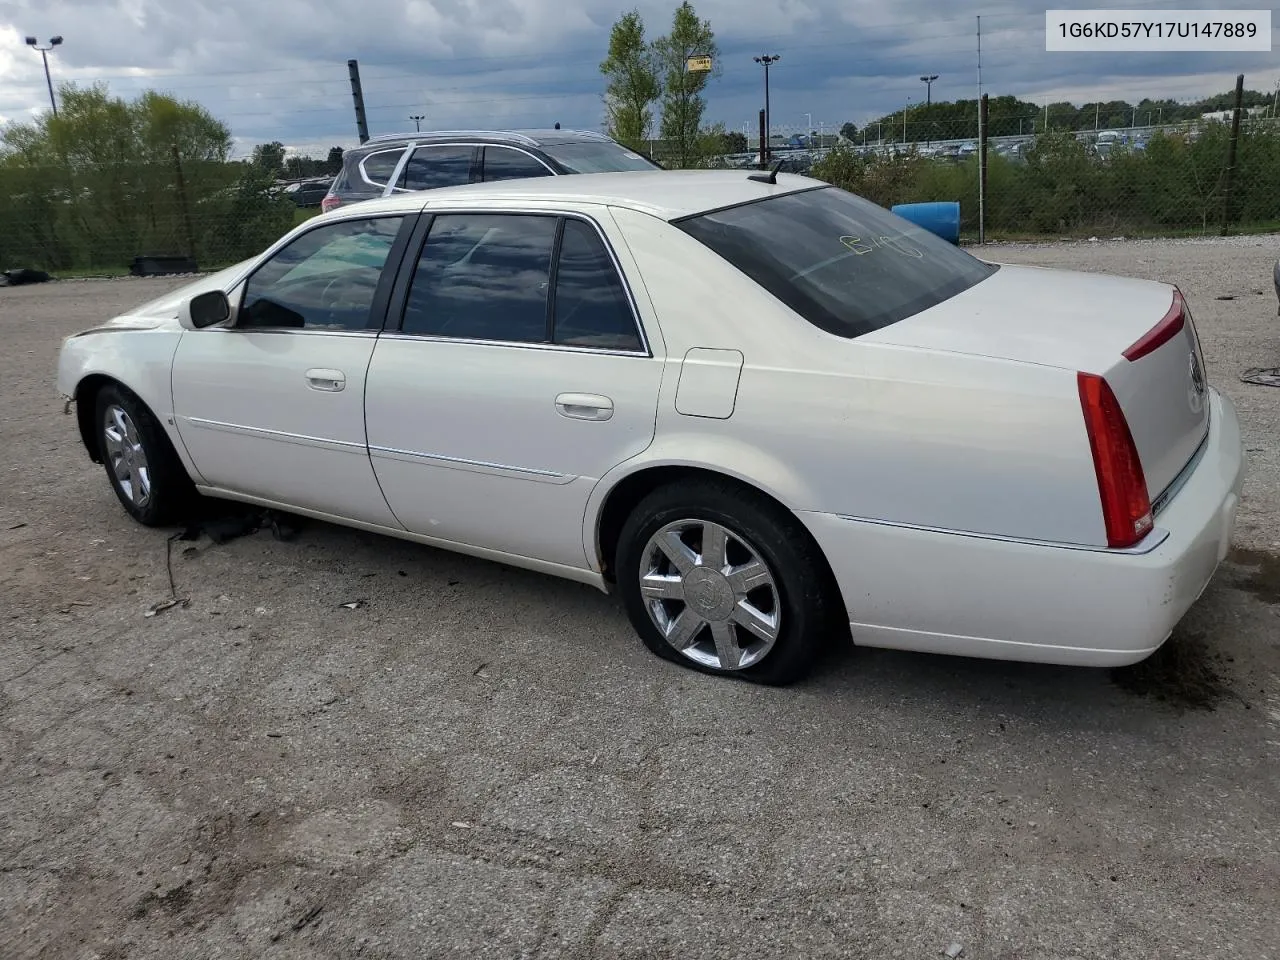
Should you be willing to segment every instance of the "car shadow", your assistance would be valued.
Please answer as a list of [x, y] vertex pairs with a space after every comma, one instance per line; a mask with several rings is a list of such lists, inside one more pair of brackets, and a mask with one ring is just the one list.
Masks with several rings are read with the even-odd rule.
[[[1247, 568], [1257, 557], [1233, 555], [1176, 631], [1155, 655], [1133, 666], [1111, 669], [1061, 666], [887, 650], [834, 644], [809, 678], [784, 689], [759, 688], [759, 697], [818, 699], [844, 710], [863, 701], [908, 706], [913, 703], [946, 704], [949, 711], [1049, 718], [1060, 728], [1091, 728], [1121, 722], [1131, 730], [1167, 723], [1171, 715], [1211, 711], [1227, 705], [1251, 706], [1242, 666], [1236, 664], [1224, 631], [1249, 592], [1261, 599], [1271, 585], [1267, 566], [1260, 574]], [[261, 516], [261, 511], [240, 524], [240, 534], [258, 534], [264, 550], [298, 548], [358, 579], [386, 578], [405, 586], [386, 598], [387, 602], [413, 604], [426, 593], [477, 588], [512, 598], [527, 619], [530, 609], [546, 609], [543, 629], [553, 627], [567, 644], [580, 642], [571, 633], [582, 630], [581, 642], [594, 644], [598, 658], [624, 658], [653, 672], [646, 683], [688, 682], [689, 671], [645, 654], [638, 655], [639, 644], [617, 599], [586, 585], [445, 550], [317, 521]], [[224, 511], [221, 532], [237, 528]], [[271, 545], [263, 531], [292, 542]]]

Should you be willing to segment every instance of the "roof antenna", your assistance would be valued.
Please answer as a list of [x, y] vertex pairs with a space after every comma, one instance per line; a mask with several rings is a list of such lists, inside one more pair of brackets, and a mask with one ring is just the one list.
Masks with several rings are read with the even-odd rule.
[[749, 175], [748, 179], [753, 181], [776, 185], [777, 181], [777, 174], [784, 162], [785, 158], [776, 161], [767, 173], [762, 172]]
[[560, 122], [556, 122], [554, 125], [554, 129], [558, 130], [562, 128]]

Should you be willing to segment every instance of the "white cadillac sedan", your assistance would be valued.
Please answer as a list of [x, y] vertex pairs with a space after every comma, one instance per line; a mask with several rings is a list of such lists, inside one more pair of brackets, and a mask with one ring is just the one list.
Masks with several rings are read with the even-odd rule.
[[131, 516], [148, 526], [174, 523], [198, 495], [247, 501], [617, 590], [636, 629], [653, 653], [699, 670], [779, 684], [801, 677], [828, 641], [983, 657], [1098, 666], [1130, 664], [1153, 653], [1205, 587], [1228, 548], [1245, 467], [1234, 407], [1207, 383], [1191, 310], [1174, 285], [988, 263], [858, 197], [802, 176], [707, 171], [608, 174], [517, 180], [407, 194], [343, 208], [300, 225], [264, 253], [64, 341], [57, 386], [75, 406], [82, 440]]

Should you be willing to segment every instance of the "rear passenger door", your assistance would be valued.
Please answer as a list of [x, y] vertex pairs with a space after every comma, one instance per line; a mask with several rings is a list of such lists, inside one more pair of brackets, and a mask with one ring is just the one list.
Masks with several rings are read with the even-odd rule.
[[642, 452], [652, 442], [663, 363], [658, 347], [647, 338], [610, 242], [611, 219], [565, 213], [501, 212], [448, 212], [433, 217], [420, 250], [411, 248], [397, 283], [393, 312], [375, 348], [366, 384], [367, 433], [374, 470], [391, 509], [407, 529], [429, 537], [580, 570], [590, 568], [582, 536], [586, 502], [599, 479], [618, 464]]

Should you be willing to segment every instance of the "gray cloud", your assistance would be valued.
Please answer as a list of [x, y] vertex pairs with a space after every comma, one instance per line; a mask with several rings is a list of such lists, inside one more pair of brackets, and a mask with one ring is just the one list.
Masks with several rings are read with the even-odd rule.
[[[364, 0], [360, 5], [323, 0], [232, 0], [8, 0], [0, 17], [0, 119], [26, 119], [49, 104], [39, 57], [22, 44], [23, 34], [63, 34], [67, 41], [50, 57], [56, 80], [105, 81], [122, 96], [150, 87], [202, 102], [229, 125], [244, 148], [268, 138], [315, 149], [356, 139], [345, 60], [358, 57], [373, 132], [405, 129], [410, 113], [426, 113], [430, 126], [599, 126], [601, 117], [599, 64], [610, 25], [626, 3], [602, 0]], [[772, 116], [778, 128], [855, 122], [923, 100], [922, 72], [938, 73], [934, 99], [972, 97], [976, 90], [976, 13], [983, 13], [983, 89], [1033, 100], [1141, 99], [1146, 96], [1196, 97], [1225, 90], [1242, 71], [1250, 87], [1270, 90], [1279, 73], [1275, 54], [1048, 54], [1044, 49], [1044, 5], [1022, 0], [1001, 0], [970, 8], [950, 0], [889, 4], [872, 0], [706, 0], [696, 4], [699, 15], [711, 20], [722, 50], [722, 73], [708, 88], [708, 120], [753, 127], [762, 99], [762, 76], [751, 56], [765, 52], [783, 54], [773, 72]], [[664, 31], [675, 4], [646, 1], [638, 4], [652, 35]], [[1205, 4], [1131, 0], [1125, 7], [1195, 9]]]

